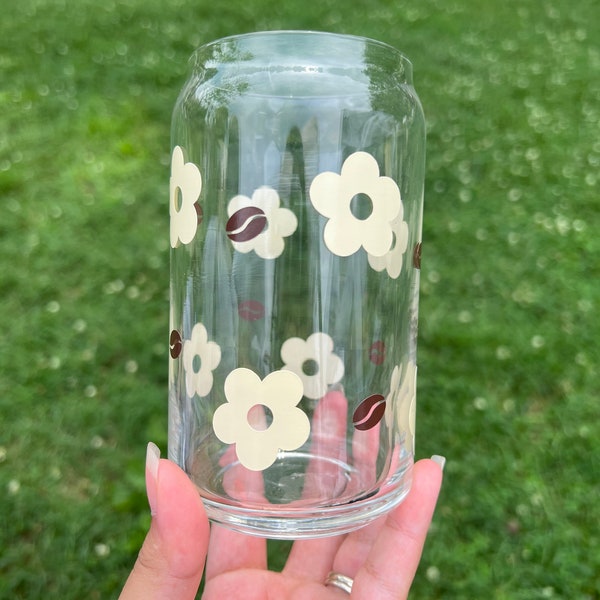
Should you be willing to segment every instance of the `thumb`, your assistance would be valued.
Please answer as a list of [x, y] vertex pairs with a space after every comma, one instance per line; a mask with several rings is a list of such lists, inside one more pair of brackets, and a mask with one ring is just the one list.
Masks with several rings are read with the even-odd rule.
[[146, 488], [152, 515], [152, 523], [132, 571], [120, 596], [120, 600], [186, 600], [195, 598], [202, 576], [208, 546], [209, 524], [198, 492], [186, 474], [171, 461], [160, 459], [160, 451], [154, 444], [149, 443], [146, 457]]

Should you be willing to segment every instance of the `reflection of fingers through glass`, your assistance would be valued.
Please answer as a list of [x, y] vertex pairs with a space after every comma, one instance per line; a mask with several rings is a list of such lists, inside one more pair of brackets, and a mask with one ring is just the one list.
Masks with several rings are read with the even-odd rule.
[[334, 498], [342, 494], [347, 484], [349, 476], [347, 462], [347, 443], [346, 439], [347, 423], [347, 401], [342, 392], [334, 391], [325, 395], [318, 403], [314, 411], [312, 429], [312, 443], [310, 449], [310, 459], [306, 471], [303, 498], [322, 502], [328, 498]]
[[221, 457], [220, 464], [225, 468], [223, 476], [223, 488], [229, 498], [242, 503], [247, 503], [250, 505], [264, 505], [268, 504], [264, 492], [264, 483], [260, 472], [248, 470], [239, 463], [235, 451], [234, 445], [228, 447]]

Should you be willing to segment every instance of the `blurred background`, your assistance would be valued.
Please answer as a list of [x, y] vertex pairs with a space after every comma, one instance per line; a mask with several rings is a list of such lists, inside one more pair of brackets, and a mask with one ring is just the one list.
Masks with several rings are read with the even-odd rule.
[[[166, 452], [169, 245], [168, 228], [169, 131], [172, 107], [186, 77], [187, 59], [197, 46], [225, 35], [264, 29], [316, 29], [375, 37], [400, 49], [414, 62], [414, 81], [429, 122], [419, 352], [417, 456], [447, 455], [444, 487], [413, 592], [413, 599], [600, 599], [599, 461], [600, 217], [598, 194], [600, 174], [600, 4], [595, 0], [422, 0], [333, 2], [161, 0], [21, 0], [3, 3], [0, 36], [0, 598], [115, 598], [134, 561], [150, 519], [143, 485], [145, 444], [152, 439]], [[273, 567], [281, 566], [288, 545], [274, 542], [270, 547]]]

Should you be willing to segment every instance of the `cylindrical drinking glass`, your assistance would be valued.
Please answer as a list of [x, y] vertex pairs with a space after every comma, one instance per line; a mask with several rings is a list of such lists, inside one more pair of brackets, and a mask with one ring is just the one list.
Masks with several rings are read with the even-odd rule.
[[199, 490], [210, 519], [236, 530], [272, 538], [318, 537], [351, 531], [386, 513], [406, 496], [411, 484], [415, 433], [416, 347], [425, 143], [424, 115], [412, 84], [412, 65], [401, 53], [386, 44], [359, 37], [289, 30], [232, 36], [203, 46], [192, 57], [191, 74], [178, 99], [173, 113], [170, 194], [171, 274], [169, 392], [169, 457], [183, 467]]

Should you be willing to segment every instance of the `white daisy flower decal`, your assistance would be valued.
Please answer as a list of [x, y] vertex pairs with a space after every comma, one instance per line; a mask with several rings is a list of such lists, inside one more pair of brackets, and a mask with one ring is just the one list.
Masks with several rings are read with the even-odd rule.
[[413, 362], [409, 362], [406, 368], [404, 381], [400, 393], [399, 397], [402, 409], [398, 416], [405, 419], [401, 427], [407, 426], [412, 438], [412, 449], [414, 453], [414, 443], [416, 431], [416, 399], [417, 377], [417, 365]]
[[382, 256], [376, 256], [369, 254], [368, 259], [370, 266], [377, 271], [382, 271], [386, 269], [389, 276], [393, 279], [397, 279], [402, 269], [403, 261], [403, 256], [407, 249], [408, 245], [408, 225], [403, 219], [403, 208], [401, 204], [399, 215], [391, 222], [394, 239], [392, 247], [388, 253]]
[[297, 406], [303, 395], [302, 383], [299, 377], [290, 371], [275, 371], [266, 376], [263, 380], [254, 372], [245, 368], [238, 368], [229, 373], [225, 381], [224, 390], [228, 401], [217, 408], [213, 418], [213, 428], [218, 439], [227, 444], [235, 444], [235, 450], [240, 463], [249, 470], [262, 471], [274, 463], [279, 452], [296, 450], [306, 442], [310, 433], [310, 422], [306, 414]]
[[179, 146], [175, 146], [172, 153], [170, 185], [170, 239], [171, 247], [176, 248], [180, 243], [187, 244], [192, 241], [197, 231], [198, 223], [201, 218], [201, 208], [196, 204], [202, 188], [202, 178], [198, 167], [193, 163], [184, 161], [183, 149]]
[[192, 397], [196, 394], [201, 397], [207, 396], [211, 391], [213, 384], [213, 370], [219, 365], [221, 358], [221, 349], [216, 342], [208, 340], [208, 334], [203, 324], [197, 322], [192, 329], [191, 339], [184, 341], [182, 354], [185, 373], [186, 388], [188, 396]]
[[[393, 242], [393, 233], [391, 223], [398, 215], [401, 208], [400, 190], [394, 180], [379, 174], [379, 167], [374, 157], [364, 151], [351, 154], [344, 162], [340, 174], [332, 172], [324, 172], [316, 176], [310, 187], [311, 202], [317, 211], [329, 219], [324, 228], [324, 240], [330, 251], [339, 256], [351, 256], [362, 246], [370, 255], [381, 257], [389, 251]], [[367, 206], [368, 216], [355, 216], [353, 210], [353, 200]]]
[[329, 385], [336, 383], [344, 376], [344, 365], [340, 357], [333, 353], [334, 343], [331, 337], [324, 333], [318, 332], [312, 334], [305, 340], [296, 337], [287, 339], [281, 347], [281, 357], [284, 362], [283, 369], [289, 370], [297, 374], [303, 382], [305, 396], [312, 399], [318, 399], [323, 397], [327, 391]]
[[396, 414], [397, 422], [400, 433], [406, 432], [407, 440], [411, 440], [411, 448], [414, 453], [414, 444], [416, 428], [416, 401], [417, 367], [413, 361], [408, 361], [403, 369], [402, 365], [395, 366], [391, 375], [390, 390], [387, 400], [386, 422], [391, 426], [392, 416], [392, 399], [397, 392], [397, 397], [394, 409]]
[[259, 257], [266, 259], [276, 258], [282, 254], [285, 245], [284, 238], [293, 234], [298, 225], [297, 218], [291, 210], [280, 207], [280, 199], [277, 191], [269, 187], [264, 186], [254, 191], [252, 198], [241, 195], [233, 197], [228, 204], [228, 213], [229, 219], [226, 225], [227, 234], [236, 250], [242, 253], [247, 253], [254, 250]]

